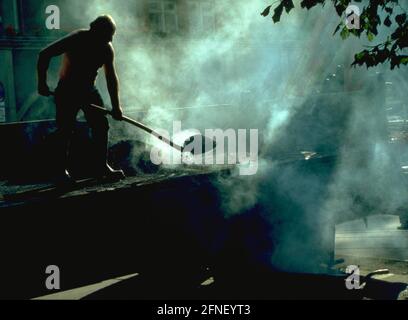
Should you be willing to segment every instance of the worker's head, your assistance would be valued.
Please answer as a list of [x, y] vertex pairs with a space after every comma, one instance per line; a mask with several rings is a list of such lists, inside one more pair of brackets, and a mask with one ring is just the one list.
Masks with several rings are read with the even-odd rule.
[[111, 42], [116, 31], [116, 24], [112, 17], [108, 15], [102, 15], [95, 19], [90, 25], [90, 30], [94, 33], [98, 40], [99, 41], [108, 43]]

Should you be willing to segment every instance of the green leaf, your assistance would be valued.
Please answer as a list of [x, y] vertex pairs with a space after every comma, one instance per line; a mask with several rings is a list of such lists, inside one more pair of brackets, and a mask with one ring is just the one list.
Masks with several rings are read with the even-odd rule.
[[392, 55], [390, 60], [391, 66], [391, 70], [392, 70], [396, 67], [394, 66], [399, 66], [400, 61], [399, 57], [394, 54], [395, 55]]
[[268, 6], [261, 14], [262, 16], [267, 17], [270, 13], [270, 12], [272, 5]]
[[301, 3], [301, 8], [311, 9], [310, 8], [312, 7], [316, 5], [317, 4], [312, 3], [312, 1], [308, 0], [303, 0]]
[[333, 33], [334, 36], [340, 29], [342, 25], [342, 23], [339, 23]]
[[376, 53], [376, 59], [377, 63], [383, 63], [389, 58], [390, 52], [388, 49], [383, 49], [385, 50], [378, 50]]
[[283, 11], [283, 2], [282, 2], [275, 8], [274, 13], [272, 17], [273, 22], [275, 23], [279, 22]]
[[395, 21], [397, 22], [399, 26], [402, 26], [406, 21], [407, 16], [406, 13], [402, 13], [404, 14], [400, 14], [395, 17]]
[[303, 0], [301, 3], [301, 7], [304, 8], [308, 9], [308, 10], [313, 7], [316, 6], [319, 1], [321, 3], [325, 1], [313, 0]]
[[367, 32], [367, 38], [370, 42], [374, 40], [375, 35], [371, 32], [369, 32], [371, 31]]
[[367, 51], [363, 51], [361, 52], [360, 52], [355, 55], [355, 59], [360, 61], [361, 60], [364, 58], [367, 53]]
[[293, 0], [284, 0], [283, 4], [285, 9], [286, 13], [289, 13], [294, 7]]
[[346, 9], [348, 7], [343, 5], [343, 4], [340, 3], [336, 5], [335, 8], [338, 15], [341, 16]]
[[340, 35], [343, 40], [347, 39], [348, 38], [350, 33], [348, 29], [346, 28], [348, 27], [344, 27], [341, 32]]
[[352, 66], [360, 65], [360, 66], [364, 64], [367, 60], [368, 55], [368, 51], [367, 50], [363, 50], [365, 51], [360, 52], [356, 54], [355, 53], [354, 62], [353, 61]]

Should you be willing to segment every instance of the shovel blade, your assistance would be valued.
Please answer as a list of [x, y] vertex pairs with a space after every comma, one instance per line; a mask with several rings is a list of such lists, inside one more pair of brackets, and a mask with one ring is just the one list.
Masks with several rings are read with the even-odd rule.
[[214, 140], [202, 135], [194, 135], [189, 138], [184, 142], [183, 147], [183, 152], [189, 152], [195, 155], [205, 154], [206, 153], [212, 151], [217, 147], [216, 143]]

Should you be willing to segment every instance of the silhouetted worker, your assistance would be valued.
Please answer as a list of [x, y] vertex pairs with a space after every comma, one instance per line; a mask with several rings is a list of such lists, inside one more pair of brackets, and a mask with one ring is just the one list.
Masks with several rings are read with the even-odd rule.
[[91, 23], [89, 30], [79, 30], [52, 44], [40, 52], [38, 63], [38, 91], [40, 95], [47, 96], [53, 95], [47, 84], [47, 72], [51, 58], [64, 54], [60, 74], [60, 78], [58, 86], [54, 93], [56, 106], [57, 135], [59, 146], [57, 151], [60, 163], [59, 172], [59, 180], [70, 180], [67, 164], [70, 140], [75, 126], [77, 114], [81, 108], [91, 129], [97, 161], [94, 173], [96, 177], [111, 177], [120, 178], [124, 176], [122, 170], [114, 170], [107, 164], [108, 138], [109, 123], [105, 115], [93, 110], [88, 110], [87, 105], [92, 104], [103, 106], [103, 101], [95, 86], [98, 70], [104, 67], [108, 89], [112, 104], [113, 118], [117, 120], [122, 120], [122, 110], [120, 104], [118, 89], [118, 78], [115, 70], [114, 59], [114, 50], [111, 43], [116, 30], [115, 21], [109, 15], [102, 15]]

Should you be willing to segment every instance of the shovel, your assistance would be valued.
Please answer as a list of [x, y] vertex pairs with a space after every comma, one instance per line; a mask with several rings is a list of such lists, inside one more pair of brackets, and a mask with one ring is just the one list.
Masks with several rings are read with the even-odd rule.
[[[126, 116], [122, 116], [122, 120], [132, 125], [141, 129], [160, 140], [167, 144], [171, 147], [181, 152], [191, 152], [194, 154], [202, 154], [209, 151], [215, 149], [216, 145], [215, 141], [201, 135], [192, 136], [185, 140], [184, 144], [182, 146], [163, 136], [153, 129], [131, 118]], [[112, 111], [110, 111], [98, 105], [90, 104], [89, 107], [90, 108], [97, 111], [107, 115], [112, 115]], [[197, 150], [191, 146], [195, 144], [191, 144], [196, 140], [194, 139], [201, 139], [201, 150]], [[210, 146], [212, 149], [205, 149]]]

